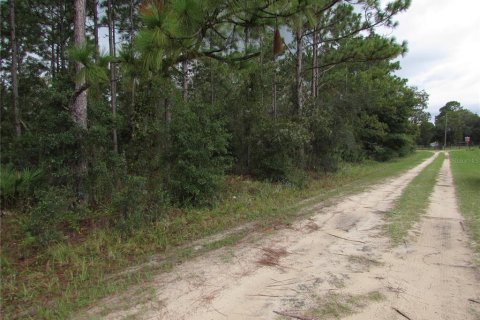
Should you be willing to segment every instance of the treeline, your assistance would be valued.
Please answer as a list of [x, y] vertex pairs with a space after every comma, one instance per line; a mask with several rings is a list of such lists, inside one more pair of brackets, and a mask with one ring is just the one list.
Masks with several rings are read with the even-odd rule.
[[1, 119], [2, 207], [19, 218], [25, 245], [37, 246], [61, 239], [63, 234], [85, 219], [120, 230], [123, 235], [164, 215], [171, 206], [208, 205], [213, 203], [224, 175], [234, 174], [302, 187], [307, 181], [309, 171], [327, 172], [337, 170], [340, 162], [357, 162], [370, 158], [382, 161], [411, 153], [419, 136], [428, 96], [392, 73], [400, 67], [395, 59], [406, 52], [406, 45], [376, 32], [377, 28], [394, 28], [394, 15], [407, 9], [410, 1], [396, 0], [383, 7], [379, 1], [303, 0], [294, 1], [172, 0], [139, 1], [135, 0], [30, 0], [10, 1], [1, 3]]
[[[427, 112], [419, 120], [419, 134], [417, 137], [417, 145], [422, 146], [429, 146], [431, 145], [439, 147], [464, 146], [480, 146], [480, 116], [463, 107], [458, 101], [449, 101], [439, 110], [439, 114], [435, 116], [434, 123], [430, 123], [430, 116]], [[467, 137], [470, 139], [467, 143], [465, 139]]]

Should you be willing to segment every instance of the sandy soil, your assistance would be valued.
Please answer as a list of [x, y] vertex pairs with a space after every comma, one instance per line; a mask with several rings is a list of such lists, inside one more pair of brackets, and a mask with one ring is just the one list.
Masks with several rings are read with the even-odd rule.
[[384, 233], [384, 212], [389, 210], [404, 188], [422, 169], [432, 161], [434, 157], [400, 176], [375, 186], [364, 192], [348, 197], [337, 203], [321, 209], [309, 219], [294, 223], [292, 227], [257, 237], [255, 241], [243, 241], [233, 247], [220, 249], [185, 263], [154, 279], [155, 293], [154, 298], [144, 299], [134, 294], [119, 296], [103, 301], [102, 305], [114, 309], [107, 314], [98, 307], [90, 310], [89, 315], [100, 315], [106, 319], [293, 319], [330, 319], [334, 318], [369, 319], [480, 319], [480, 275], [472, 264], [473, 254], [469, 247], [469, 240], [463, 229], [463, 220], [458, 212], [449, 164], [445, 162], [432, 196], [428, 213], [403, 245], [394, 249]]

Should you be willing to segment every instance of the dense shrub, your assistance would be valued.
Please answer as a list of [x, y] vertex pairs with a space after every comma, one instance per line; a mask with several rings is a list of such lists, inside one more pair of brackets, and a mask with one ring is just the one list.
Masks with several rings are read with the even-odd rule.
[[170, 144], [167, 159], [169, 170], [167, 174], [167, 183], [169, 191], [176, 201], [182, 204], [205, 204], [210, 202], [215, 193], [224, 174], [230, 163], [230, 159], [227, 154], [227, 148], [229, 136], [224, 126], [224, 121], [215, 105], [203, 104], [189, 104], [187, 105], [179, 105], [174, 112], [170, 128]]
[[396, 157], [405, 156], [409, 154], [414, 151], [415, 146], [412, 138], [404, 134], [389, 134], [384, 138], [384, 142], [380, 145], [375, 146], [373, 150], [372, 154], [375, 160], [380, 161], [387, 161]]
[[25, 245], [44, 245], [50, 242], [63, 239], [63, 230], [60, 224], [69, 224], [76, 219], [72, 212], [72, 205], [74, 202], [74, 196], [67, 188], [51, 187], [47, 188], [49, 189], [37, 191], [35, 195], [37, 202], [26, 214], [21, 217], [21, 222], [25, 237]]
[[302, 165], [304, 147], [309, 138], [307, 130], [300, 124], [293, 122], [270, 121], [272, 122], [264, 122], [257, 130], [253, 136], [252, 141], [251, 162], [252, 160], [251, 169], [253, 174], [259, 178], [268, 179], [275, 181], [281, 181], [288, 180], [288, 176], [294, 176], [290, 173], [294, 168]]
[[165, 215], [169, 202], [169, 195], [158, 185], [153, 187], [148, 185], [148, 178], [137, 176], [128, 176], [122, 188], [114, 195], [112, 203], [112, 223], [116, 229], [120, 231], [121, 234], [126, 235], [131, 234], [134, 230], [139, 228], [143, 225], [153, 222]]
[[18, 203], [18, 201], [24, 200], [32, 196], [35, 188], [41, 182], [42, 172], [40, 169], [32, 170], [27, 168], [20, 171], [16, 171], [10, 165], [2, 165], [0, 168], [0, 193], [1, 201], [3, 206], [11, 206]]

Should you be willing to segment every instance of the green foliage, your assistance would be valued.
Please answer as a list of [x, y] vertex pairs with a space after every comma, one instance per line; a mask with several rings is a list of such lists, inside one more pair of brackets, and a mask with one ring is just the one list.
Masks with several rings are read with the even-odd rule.
[[281, 181], [288, 180], [288, 177], [294, 169], [296, 165], [302, 163], [301, 154], [302, 147], [309, 141], [309, 135], [307, 130], [299, 123], [284, 121], [265, 121], [255, 131], [252, 138], [251, 161], [251, 169], [253, 174], [261, 178], [276, 181]]
[[108, 78], [106, 70], [108, 63], [111, 62], [112, 58], [108, 56], [99, 56], [95, 48], [92, 44], [88, 43], [86, 45], [80, 48], [74, 48], [76, 47], [69, 48], [68, 53], [69, 58], [73, 61], [82, 63], [84, 67], [81, 72], [82, 73], [77, 74], [77, 78], [85, 78], [86, 82], [90, 85], [97, 85], [103, 82], [104, 83], [108, 81]]
[[39, 169], [33, 170], [26, 168], [20, 171], [16, 171], [10, 165], [2, 165], [0, 168], [0, 195], [3, 206], [10, 206], [15, 204], [20, 200], [33, 196], [34, 189], [38, 186], [42, 177], [42, 170]]
[[112, 203], [112, 213], [111, 220], [116, 229], [123, 235], [129, 235], [142, 227], [158, 220], [159, 218], [164, 217], [169, 204], [169, 195], [157, 184], [152, 187], [148, 185], [148, 178], [137, 176], [127, 176], [122, 188], [114, 195]]
[[230, 159], [227, 154], [227, 146], [230, 137], [225, 128], [225, 122], [221, 117], [217, 107], [209, 104], [192, 103], [185, 105], [180, 105], [175, 109], [169, 131], [170, 137], [167, 159], [168, 163], [167, 184], [172, 195], [180, 204], [205, 204], [211, 202], [213, 197], [226, 170], [230, 165]]
[[21, 223], [23, 231], [25, 235], [25, 240], [24, 244], [27, 248], [30, 246], [34, 247], [46, 245], [50, 242], [62, 240], [64, 231], [60, 228], [62, 224], [68, 226], [75, 222], [75, 218], [72, 214], [72, 206], [74, 199], [72, 192], [64, 188], [56, 187], [49, 187], [49, 189], [37, 191], [35, 195], [37, 202], [35, 206], [28, 211], [25, 215], [21, 217]]
[[435, 128], [436, 126], [435, 139], [443, 144], [445, 130], [447, 134], [447, 145], [460, 145], [464, 143], [465, 136], [470, 136], [472, 144], [476, 145], [480, 144], [480, 116], [466, 109], [457, 101], [449, 101], [444, 107], [440, 108], [440, 113], [435, 118]]
[[432, 123], [428, 121], [422, 121], [419, 125], [418, 131], [419, 130], [418, 136], [416, 140], [417, 145], [425, 146], [429, 146], [433, 139], [435, 134], [435, 125]]

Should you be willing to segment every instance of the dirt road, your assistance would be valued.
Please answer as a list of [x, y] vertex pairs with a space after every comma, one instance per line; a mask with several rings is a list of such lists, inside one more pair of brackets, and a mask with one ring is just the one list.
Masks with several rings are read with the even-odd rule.
[[[117, 310], [101, 317], [108, 319], [123, 319], [129, 317], [137, 319], [333, 319], [480, 319], [480, 276], [472, 264], [473, 253], [469, 248], [469, 240], [463, 228], [463, 220], [458, 212], [448, 158], [444, 163], [427, 214], [417, 226], [403, 246], [394, 249], [384, 233], [384, 213], [391, 208], [405, 187], [434, 157], [400, 176], [320, 210], [309, 219], [295, 223], [290, 228], [257, 237], [255, 241], [243, 241], [232, 248], [223, 248], [174, 268], [172, 272], [162, 274], [155, 279], [155, 297], [145, 302], [133, 295], [113, 298], [103, 304], [113, 304]], [[139, 302], [124, 310], [118, 310], [125, 299]]]

